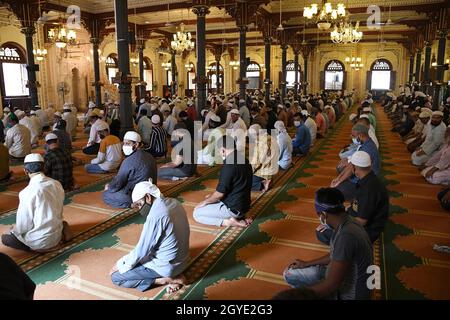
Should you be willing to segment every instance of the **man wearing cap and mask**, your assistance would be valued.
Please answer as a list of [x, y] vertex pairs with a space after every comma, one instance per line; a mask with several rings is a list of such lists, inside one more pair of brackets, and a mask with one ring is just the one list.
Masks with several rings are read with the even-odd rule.
[[314, 144], [316, 139], [317, 133], [317, 125], [315, 121], [311, 118], [309, 112], [306, 110], [301, 110], [301, 114], [304, 118], [304, 124], [309, 131], [311, 140], [311, 142], [310, 146], [312, 147]]
[[154, 285], [168, 285], [167, 290], [170, 294], [180, 289], [182, 285], [186, 284], [186, 280], [182, 273], [187, 266], [189, 257], [189, 242], [190, 228], [186, 212], [178, 200], [164, 197], [156, 186], [150, 181], [144, 181], [137, 184], [132, 191], [133, 207], [140, 209], [141, 214], [146, 218], [139, 241], [133, 250], [118, 260], [110, 272], [112, 282], [116, 285], [127, 288], [135, 288], [141, 291], [146, 291]]
[[209, 129], [204, 133], [204, 137], [207, 137], [207, 145], [203, 149], [198, 151], [197, 164], [206, 164], [212, 166], [215, 164], [222, 164], [223, 162], [220, 154], [217, 149], [217, 141], [222, 138], [223, 135], [225, 135], [225, 129], [220, 127], [220, 117], [214, 114], [214, 115], [210, 117], [209, 124]]
[[231, 120], [228, 126], [223, 128], [227, 131], [225, 132], [230, 135], [236, 139], [237, 147], [237, 151], [242, 152], [245, 150], [245, 139], [247, 131], [247, 128], [244, 122], [240, 117], [240, 112], [236, 109], [232, 109], [230, 112], [230, 116]]
[[[370, 155], [372, 169], [377, 176], [380, 171], [380, 161], [378, 149], [373, 141], [369, 136], [368, 131], [369, 130], [367, 126], [358, 122], [352, 129], [352, 140], [355, 145], [359, 145], [356, 151], [364, 151]], [[344, 165], [345, 161], [341, 161], [342, 166], [340, 169], [341, 171], [337, 178], [332, 181], [330, 187], [337, 188], [344, 194], [346, 200], [351, 200], [354, 198], [356, 189], [356, 184], [359, 180], [357, 176], [354, 175], [353, 168], [349, 162]]]
[[101, 140], [98, 134], [98, 126], [103, 127], [105, 124], [108, 125], [105, 121], [102, 120], [102, 116], [100, 112], [100, 110], [96, 109], [90, 113], [89, 117], [89, 121], [91, 125], [88, 142], [86, 147], [82, 149], [84, 153], [88, 155], [96, 155], [98, 152], [100, 145]]
[[99, 174], [107, 173], [115, 171], [119, 167], [122, 160], [122, 144], [120, 140], [117, 136], [110, 134], [108, 126], [106, 124], [102, 124], [98, 126], [98, 133], [101, 139], [99, 150], [96, 158], [91, 160], [90, 164], [85, 165], [85, 168], [88, 173]]
[[[353, 173], [358, 179], [354, 198], [351, 203], [347, 211], [351, 216], [365, 228], [372, 243], [378, 239], [385, 226], [389, 212], [389, 196], [385, 186], [372, 170], [371, 161], [369, 154], [363, 151], [357, 151], [350, 157], [349, 162], [352, 167]], [[334, 230], [328, 229], [321, 225], [316, 229], [317, 237], [319, 240], [328, 245]]]
[[19, 119], [17, 117], [14, 113], [10, 113], [9, 116], [7, 126], [9, 128], [6, 134], [5, 141], [5, 145], [9, 150], [10, 159], [20, 161], [24, 159], [26, 155], [30, 154], [31, 150], [31, 134], [29, 129], [19, 123]]
[[442, 120], [443, 118], [443, 113], [440, 111], [435, 111], [432, 113], [430, 131], [428, 132], [424, 142], [420, 146], [411, 156], [412, 163], [417, 166], [424, 165], [438, 150], [444, 142], [446, 127]]
[[73, 164], [70, 153], [63, 149], [59, 147], [58, 142], [58, 137], [54, 133], [50, 133], [45, 136], [46, 143], [48, 150], [44, 156], [45, 163], [44, 168], [44, 174], [47, 176], [60, 182], [66, 192], [74, 190]]
[[131, 194], [133, 189], [137, 183], [148, 180], [150, 177], [156, 184], [157, 180], [157, 171], [156, 162], [152, 155], [146, 152], [140, 148], [141, 144], [141, 138], [139, 134], [133, 131], [127, 131], [124, 137], [123, 144], [123, 151], [126, 157], [122, 163], [116, 176], [111, 181], [109, 184], [105, 185], [105, 190], [103, 193], [103, 199], [106, 204], [116, 208], [128, 208], [132, 203]]
[[193, 217], [197, 222], [208, 225], [246, 227], [251, 223], [251, 220], [245, 219], [245, 215], [250, 208], [251, 202], [251, 194], [253, 170], [251, 165], [245, 157], [243, 153], [237, 151], [235, 139], [231, 135], [227, 134], [217, 141], [217, 149], [224, 160], [224, 164], [220, 171], [219, 181], [215, 192], [208, 196], [194, 208]]
[[311, 137], [309, 131], [304, 124], [306, 116], [301, 114], [302, 113], [297, 113], [294, 117], [294, 125], [296, 129], [296, 133], [295, 137], [292, 141], [292, 148], [293, 150], [292, 155], [304, 156], [308, 154], [311, 144]]
[[406, 137], [405, 143], [407, 146], [408, 151], [412, 153], [424, 142], [427, 135], [430, 130], [431, 125], [430, 121], [432, 112], [422, 111], [421, 111], [419, 115], [419, 119], [420, 125], [417, 125], [417, 133], [414, 134]]
[[267, 127], [267, 121], [260, 113], [260, 111], [259, 107], [253, 107], [251, 110], [251, 118], [250, 125], [257, 124], [261, 126], [261, 128], [266, 129]]
[[298, 259], [294, 260], [285, 270], [283, 275], [287, 283], [294, 288], [305, 288], [313, 291], [318, 298], [348, 300], [369, 300], [371, 295], [367, 283], [369, 275], [367, 268], [373, 264], [373, 255], [371, 242], [364, 228], [350, 216], [346, 213], [344, 205], [344, 197], [340, 191], [334, 188], [321, 188], [316, 192], [315, 201], [316, 211], [322, 224], [334, 230], [334, 234], [330, 244], [330, 253], [322, 257], [309, 261], [305, 261]]
[[159, 115], [156, 114], [151, 117], [151, 121], [153, 126], [152, 131], [150, 137], [150, 142], [148, 148], [144, 151], [146, 151], [153, 155], [153, 157], [165, 157], [167, 153], [167, 134], [165, 130], [161, 124], [161, 119]]
[[281, 169], [286, 170], [291, 166], [292, 162], [292, 144], [291, 139], [282, 121], [277, 121], [275, 124], [275, 129], [277, 132], [277, 142], [279, 149], [279, 157], [278, 164]]
[[24, 161], [24, 170], [30, 179], [28, 186], [23, 189], [19, 194], [19, 205], [16, 216], [16, 223], [10, 232], [2, 235], [2, 243], [6, 246], [21, 250], [28, 251], [48, 252], [57, 249], [60, 241], [69, 241], [72, 237], [68, 224], [63, 220], [64, 190], [59, 182], [44, 175], [44, 160], [40, 154], [35, 153], [27, 155]]

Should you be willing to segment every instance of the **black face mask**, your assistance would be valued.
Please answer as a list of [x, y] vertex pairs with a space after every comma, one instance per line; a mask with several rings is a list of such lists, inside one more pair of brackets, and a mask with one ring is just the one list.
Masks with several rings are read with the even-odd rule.
[[151, 205], [147, 203], [145, 203], [139, 211], [140, 215], [146, 218], [148, 215], [151, 208]]
[[102, 139], [103, 140], [106, 136], [102, 134], [99, 134], [100, 139]]

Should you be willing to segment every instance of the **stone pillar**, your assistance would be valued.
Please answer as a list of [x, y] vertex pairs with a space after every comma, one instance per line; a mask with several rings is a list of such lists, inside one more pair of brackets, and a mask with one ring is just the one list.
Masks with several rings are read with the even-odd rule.
[[298, 51], [294, 51], [294, 65], [295, 75], [294, 90], [294, 94], [295, 100], [298, 100], [299, 86], [298, 70], [299, 64], [299, 53]]
[[93, 38], [89, 39], [93, 46], [93, 54], [94, 76], [94, 83], [93, 83], [95, 91], [95, 104], [100, 107], [102, 103], [101, 85], [100, 78], [100, 65], [98, 49], [99, 49], [99, 42], [100, 44], [99, 38]]
[[281, 85], [281, 96], [283, 103], [286, 96], [286, 72], [287, 52], [287, 48], [289, 48], [285, 45], [283, 45], [281, 46], [282, 52], [282, 77], [280, 85]]
[[137, 47], [138, 52], [139, 66], [139, 78], [140, 82], [139, 87], [139, 99], [145, 98], [146, 94], [146, 86], [143, 84], [145, 80], [144, 79], [144, 51], [145, 43], [143, 40]]
[[409, 75], [409, 83], [412, 83], [413, 82], [414, 70], [414, 55], [412, 54], [410, 54], [410, 58]]
[[246, 50], [246, 38], [247, 26], [238, 26], [240, 35], [239, 40], [240, 63], [240, 69], [239, 78], [237, 83], [239, 83], [239, 89], [240, 95], [239, 93], [240, 99], [241, 99], [245, 100], [246, 96], [246, 90], [248, 82], [246, 78], [247, 67]]
[[176, 94], [177, 90], [177, 73], [176, 56], [176, 52], [174, 51], [172, 51], [171, 58], [171, 78], [172, 76], [171, 83], [171, 95], [173, 96]]
[[304, 62], [304, 71], [302, 83], [303, 90], [303, 94], [306, 95], [307, 95], [308, 71], [308, 56], [307, 54], [303, 56]]
[[270, 91], [272, 82], [271, 79], [271, 69], [270, 67], [271, 63], [270, 58], [271, 60], [271, 40], [273, 40], [269, 37], [265, 37], [264, 41], [265, 45], [265, 78], [264, 82], [265, 86], [265, 98], [266, 104], [268, 104], [270, 100]]
[[415, 77], [415, 81], [419, 83], [420, 81], [420, 77], [421, 59], [421, 51], [422, 50], [418, 49], [416, 55], [416, 64]]
[[436, 81], [436, 86], [434, 92], [433, 105], [433, 109], [437, 109], [442, 102], [442, 98], [441, 91], [444, 73], [445, 54], [446, 44], [447, 30], [442, 30], [438, 32], [438, 53], [437, 58]]
[[431, 52], [431, 44], [429, 43], [427, 43], [425, 48], [425, 52], [424, 71], [424, 79], [422, 79], [426, 82], [425, 84], [427, 87], [430, 81], [430, 70]]
[[129, 59], [129, 43], [128, 20], [128, 0], [114, 0], [115, 8], [116, 39], [117, 42], [118, 60], [119, 71], [114, 81], [114, 82], [119, 84], [120, 104], [120, 113], [119, 113], [121, 125], [121, 136], [123, 137], [126, 131], [133, 130], [133, 122], [131, 106], [131, 84], [132, 80], [130, 72]]
[[216, 63], [216, 90], [217, 94], [220, 94], [221, 92], [220, 75], [220, 60], [221, 56], [220, 55], [216, 55], [215, 57]]
[[209, 13], [209, 9], [206, 5], [193, 6], [193, 11], [197, 16], [197, 28], [196, 33], [197, 41], [196, 45], [197, 49], [196, 87], [197, 93], [197, 111], [199, 115], [201, 111], [206, 108], [206, 84], [207, 82], [205, 66], [206, 62], [206, 48], [205, 27], [206, 21], [205, 16]]
[[26, 44], [27, 58], [27, 68], [28, 82], [27, 84], [31, 101], [31, 106], [33, 107], [38, 104], [38, 96], [36, 76], [36, 70], [37, 68], [34, 62], [33, 45], [33, 35], [37, 32], [33, 26], [28, 27], [22, 28], [21, 32], [25, 35]]

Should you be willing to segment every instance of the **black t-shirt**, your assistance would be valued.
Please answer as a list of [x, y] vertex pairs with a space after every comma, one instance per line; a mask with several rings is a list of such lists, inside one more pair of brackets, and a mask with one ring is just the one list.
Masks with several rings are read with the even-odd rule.
[[372, 170], [371, 172], [357, 183], [356, 188], [356, 193], [355, 198], [348, 210], [349, 214], [354, 217], [358, 217], [367, 220], [365, 227], [371, 241], [373, 242], [377, 240], [380, 234], [384, 229], [385, 224], [388, 218], [389, 210], [389, 198], [388, 193], [383, 183], [378, 178]]
[[0, 300], [11, 299], [21, 299], [19, 300], [31, 299], [34, 293], [36, 286], [35, 284], [10, 257], [0, 252]]
[[251, 193], [253, 170], [247, 159], [244, 159], [246, 163], [238, 164], [237, 153], [235, 152], [227, 157], [223, 166], [220, 172], [220, 176], [218, 185], [216, 189], [219, 192], [224, 194], [222, 201], [227, 207], [233, 211], [237, 218], [242, 218], [249, 209], [251, 202]]

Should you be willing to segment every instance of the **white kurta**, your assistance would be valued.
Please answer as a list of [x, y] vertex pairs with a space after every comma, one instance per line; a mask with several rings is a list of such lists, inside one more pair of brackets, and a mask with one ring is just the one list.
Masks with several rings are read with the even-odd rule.
[[30, 117], [26, 116], [19, 121], [19, 123], [29, 129], [31, 137], [30, 136], [30, 141], [32, 145], [38, 143], [39, 135], [41, 129], [38, 125], [37, 127], [37, 123], [33, 121]]
[[57, 245], [62, 240], [64, 192], [61, 183], [44, 175], [43, 173], [37, 173], [31, 177], [28, 186], [19, 193], [19, 198], [20, 202], [17, 210], [16, 221], [13, 231], [14, 235], [22, 242], [34, 250], [39, 249], [48, 249]]

